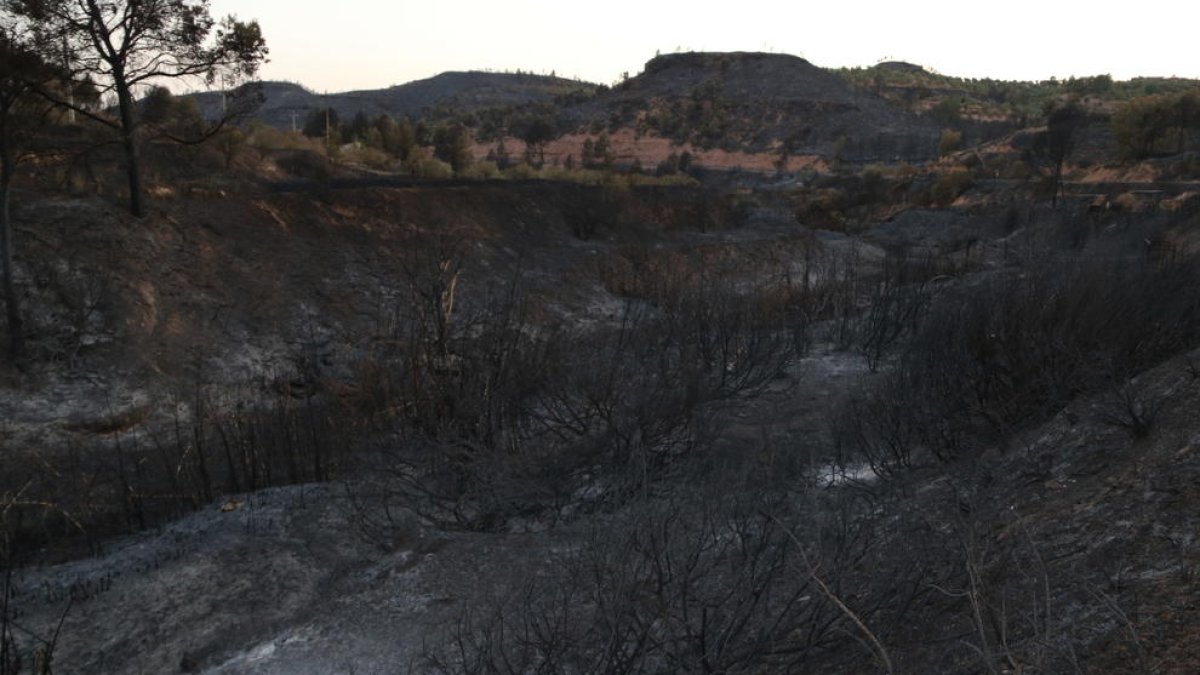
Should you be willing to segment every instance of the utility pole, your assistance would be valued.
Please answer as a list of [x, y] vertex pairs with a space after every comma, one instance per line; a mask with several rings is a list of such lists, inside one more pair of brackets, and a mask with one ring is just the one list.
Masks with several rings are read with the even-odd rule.
[[290, 114], [291, 116], [291, 128], [293, 133], [297, 133], [297, 121], [298, 111], [292, 110]]
[[232, 88], [236, 80], [234, 76], [227, 74], [223, 74], [221, 78], [221, 93], [222, 115], [224, 117], [227, 113], [227, 97], [229, 92]]
[[324, 104], [325, 122], [325, 138], [327, 151], [331, 151], [331, 139], [330, 107], [328, 106], [327, 92], [321, 97]]
[[[73, 87], [68, 87], [68, 101], [67, 118], [68, 124], [73, 125], [76, 123], [76, 113], [74, 109], [75, 101], [74, 103]], [[66, 72], [70, 73], [70, 53], [67, 36], [64, 32], [62, 38], [63, 60], [63, 67]]]

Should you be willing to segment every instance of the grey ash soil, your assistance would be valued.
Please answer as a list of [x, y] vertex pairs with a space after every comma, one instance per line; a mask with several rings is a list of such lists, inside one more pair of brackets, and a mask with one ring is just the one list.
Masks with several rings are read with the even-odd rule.
[[[365, 527], [363, 508], [371, 509], [370, 484], [335, 483], [274, 488], [230, 497], [158, 529], [111, 542], [99, 556], [21, 571], [16, 579], [22, 623], [41, 635], [51, 635], [66, 610], [54, 664], [65, 673], [384, 673], [421, 672], [426, 645], [441, 645], [465, 612], [482, 611], [541, 575], [553, 574], [565, 557], [588, 541], [590, 533], [606, 526], [604, 518], [577, 518], [556, 526], [529, 522], [532, 531], [490, 534], [445, 532], [424, 525], [406, 511], [393, 512], [394, 522], [383, 529]], [[711, 412], [720, 433], [713, 451], [739, 463], [767, 462], [786, 445], [825, 446], [826, 414], [842, 393], [866, 376], [861, 356], [821, 349], [754, 396], [728, 402]], [[380, 510], [365, 514], [373, 522], [388, 522]], [[347, 498], [349, 493], [369, 495], [366, 500]]]
[[[100, 555], [17, 571], [19, 625], [43, 637], [63, 621], [54, 667], [62, 673], [421, 673], [426, 647], [444, 644], [458, 620], [543, 577], [550, 578], [593, 532], [621, 521], [592, 515], [526, 523], [526, 530], [487, 534], [439, 531], [400, 511], [392, 528], [362, 532], [362, 514], [347, 493], [370, 494], [371, 483], [352, 482], [281, 487], [219, 500], [180, 520], [105, 544]], [[1100, 421], [1107, 402], [1099, 395], [1075, 401], [1046, 425], [1024, 430], [1012, 442], [944, 467], [917, 466], [911, 474], [874, 483], [880, 510], [899, 525], [878, 543], [881, 550], [918, 554], [900, 525], [917, 520], [951, 556], [934, 563], [961, 570], [959, 531], [977, 532], [993, 544], [977, 560], [992, 593], [1016, 599], [1042, 598], [1051, 611], [1039, 630], [1047, 646], [1078, 646], [1081, 671], [1191, 673], [1200, 658], [1200, 510], [1200, 383], [1178, 358], [1142, 376], [1141, 385], [1164, 404], [1153, 433], [1140, 440]], [[276, 326], [299, 340], [310, 302], [346, 334], [366, 319], [343, 298], [378, 281], [368, 272], [408, 242], [386, 222], [417, 220], [455, 198], [472, 207], [461, 226], [479, 228], [495, 261], [515, 250], [548, 252], [567, 230], [561, 204], [502, 194], [501, 220], [525, 240], [492, 240], [494, 203], [470, 201], [476, 194], [430, 194], [414, 191], [331, 196], [319, 204], [283, 195], [235, 208], [211, 203], [196, 209], [213, 221], [188, 244], [167, 220], [153, 222], [139, 245], [151, 246], [162, 263], [151, 289], [157, 302], [113, 333], [136, 343], [166, 346], [142, 364], [140, 374], [177, 367], [198, 343], [235, 353], [244, 335], [269, 335]], [[828, 460], [830, 413], [844, 397], [879, 378], [853, 350], [836, 351], [823, 344], [818, 329], [816, 347], [760, 391], [716, 404], [706, 411], [715, 453], [724, 467], [767, 466], [797, 454], [821, 466]], [[149, 394], [125, 383], [138, 379], [115, 371], [113, 376], [56, 379], [33, 400], [14, 388], [2, 401], [10, 448], [49, 428], [56, 438], [101, 433], [138, 413]], [[899, 626], [884, 633], [900, 672], [980, 672], [969, 644], [972, 628], [959, 587], [938, 589]], [[749, 251], [783, 233], [765, 226], [710, 234], [663, 235], [659, 252], [687, 244], [743, 245]], [[541, 273], [546, 288], [628, 241], [581, 242]], [[877, 667], [860, 644], [847, 637], [839, 651], [812, 662], [812, 672], [871, 672]], [[344, 278], [344, 261], [321, 263], [328, 221], [342, 227], [361, 275]], [[615, 304], [594, 286], [557, 295], [557, 311], [606, 313]], [[876, 258], [893, 237], [913, 237], [933, 248], [941, 243], [901, 218], [858, 253]], [[288, 286], [322, 291], [295, 303], [276, 291], [277, 270], [287, 272]], [[146, 271], [139, 268], [113, 272], [118, 299]], [[392, 209], [376, 221], [359, 219], [372, 199]], [[271, 274], [256, 274], [257, 253], [275, 251]], [[835, 252], [851, 246], [843, 235], [823, 234], [823, 245]], [[205, 322], [219, 306], [228, 308], [220, 332]], [[238, 258], [220, 255], [246, 240], [254, 245]], [[983, 254], [996, 260], [1010, 251], [991, 241]], [[287, 353], [286, 346], [264, 344], [250, 351]], [[230, 380], [261, 365], [218, 373]], [[861, 485], [831, 485], [822, 491], [861, 490]], [[65, 217], [50, 224], [67, 231], [73, 221]], [[376, 252], [377, 235], [389, 245]]]
[[[50, 631], [74, 584], [80, 597], [67, 612], [55, 661], [62, 672], [93, 673], [265, 673], [406, 672], [420, 655], [423, 642], [439, 638], [441, 626], [485, 592], [502, 590], [503, 579], [522, 580], [554, 546], [553, 536], [539, 535], [440, 535], [413, 524], [386, 546], [359, 536], [354, 509], [347, 504], [343, 485], [329, 484], [272, 489], [223, 501], [156, 531], [115, 542], [103, 556], [26, 572], [19, 580], [28, 613], [23, 622]], [[501, 588], [486, 588], [479, 579], [494, 579]]]
[[[422, 673], [426, 646], [442, 644], [465, 613], [482, 610], [541, 576], [549, 576], [608, 519], [585, 517], [537, 531], [485, 534], [443, 532], [421, 525], [413, 516], [399, 515], [390, 529], [364, 536], [361, 515], [342, 483], [277, 488], [226, 499], [160, 529], [112, 542], [100, 556], [20, 572], [17, 581], [22, 624], [43, 635], [53, 631], [72, 593], [77, 597], [65, 615], [55, 665], [63, 673]], [[1135, 442], [1121, 430], [1096, 422], [1102, 398], [1079, 400], [1050, 423], [985, 456], [908, 482], [903, 496], [882, 497], [902, 514], [921, 510], [930, 523], [950, 528], [967, 508], [998, 537], [997, 553], [983, 555], [990, 582], [1008, 584], [1015, 595], [1028, 583], [1047, 584], [1053, 635], [1070, 636], [1088, 648], [1087, 672], [1134, 672], [1140, 662], [1150, 672], [1185, 673], [1200, 644], [1200, 546], [1196, 539], [1200, 517], [1194, 506], [1200, 498], [1200, 384], [1175, 360], [1144, 376], [1146, 384], [1171, 400], [1162, 410], [1161, 432]], [[772, 389], [722, 410], [721, 445], [750, 457], [816, 433], [831, 400], [872, 377], [852, 354], [823, 352], [804, 360]], [[935, 646], [963, 628], [956, 620], [914, 624], [914, 641], [898, 657], [902, 672], [973, 672], [973, 657], [965, 647], [953, 658]], [[1031, 541], [1045, 568], [1034, 576], [999, 551]], [[826, 672], [863, 672], [862, 655], [847, 647]]]
[[[227, 384], [264, 376], [317, 329], [336, 336], [371, 328], [373, 287], [398, 275], [387, 256], [407, 246], [401, 229], [454, 199], [460, 226], [487, 246], [473, 288], [515, 255], [534, 259], [534, 292], [552, 293], [548, 305], [573, 321], [612, 322], [622, 303], [597, 284], [562, 287], [562, 278], [591, 273], [593, 261], [648, 238], [658, 250], [737, 249], [779, 257], [778, 243], [792, 245], [794, 230], [779, 223], [708, 233], [604, 229], [590, 242], [571, 238], [563, 220], [577, 201], [574, 188], [560, 203], [545, 198], [531, 190], [337, 192], [317, 199], [280, 195], [241, 203], [193, 202], [185, 215], [206, 225], [188, 230], [166, 213], [136, 224], [87, 202], [49, 202], [25, 216], [39, 221], [46, 251], [78, 257], [79, 284], [95, 278], [103, 264], [108, 295], [95, 333], [131, 352], [151, 346], [132, 361], [120, 347], [83, 348], [78, 369], [46, 368], [0, 397], [7, 449], [64, 448], [86, 440], [132, 438], [172, 423], [173, 403], [160, 392], [171, 380], [187, 383], [187, 369], [199, 359], [214, 364], [206, 376]], [[583, 517], [556, 527], [534, 521], [535, 532], [486, 534], [438, 532], [407, 515], [385, 535], [361, 536], [360, 515], [342, 483], [279, 487], [222, 499], [169, 524], [103, 544], [101, 554], [17, 572], [19, 622], [41, 637], [52, 635], [65, 610], [54, 668], [62, 673], [398, 673], [418, 670], [424, 644], [439, 644], [456, 618], [548, 572], [598, 524]], [[845, 383], [861, 374], [862, 358], [820, 350], [757, 394], [714, 406], [712, 427], [718, 452], [737, 462], [768, 461], [799, 442], [818, 448], [828, 428], [824, 416]], [[92, 237], [125, 238], [136, 253], [120, 256], [77, 235], [87, 225]], [[35, 323], [48, 335], [74, 335], [62, 316], [45, 316]], [[335, 260], [322, 254], [334, 228], [343, 251]], [[654, 204], [661, 211], [677, 208], [669, 194]], [[829, 250], [849, 246], [845, 237], [831, 237]], [[336, 357], [348, 349], [335, 339], [330, 348]]]

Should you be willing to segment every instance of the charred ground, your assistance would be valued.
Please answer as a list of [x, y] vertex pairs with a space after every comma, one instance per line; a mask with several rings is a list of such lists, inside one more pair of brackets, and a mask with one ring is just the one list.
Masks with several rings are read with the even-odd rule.
[[[253, 138], [230, 152], [148, 143], [150, 213], [139, 220], [122, 213], [116, 163], [102, 150], [41, 154], [17, 193], [18, 286], [29, 312], [28, 358], [3, 367], [4, 668], [23, 673], [49, 647], [59, 668], [76, 672], [1192, 672], [1196, 666], [1197, 512], [1200, 313], [1194, 152], [1165, 137], [1149, 159], [1123, 158], [1105, 111], [1090, 108], [1071, 159], [1054, 180], [1038, 127], [944, 154], [938, 162], [865, 166], [830, 155], [822, 172], [713, 175], [653, 186], [611, 166], [557, 180], [439, 180], [375, 172], [301, 143], [282, 148]], [[797, 58], [731, 54], [728, 69], [784, 68], [807, 74], [791, 93], [875, 129], [920, 118], [883, 110]], [[712, 56], [666, 57], [595, 101], [651, 100], [703, 87]]]

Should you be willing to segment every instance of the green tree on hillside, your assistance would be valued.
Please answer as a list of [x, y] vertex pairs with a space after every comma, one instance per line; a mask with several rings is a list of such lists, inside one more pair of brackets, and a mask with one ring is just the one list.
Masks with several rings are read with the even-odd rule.
[[388, 152], [389, 141], [394, 141], [398, 133], [399, 124], [389, 115], [384, 112], [371, 120], [371, 129], [377, 134], [373, 138], [377, 139], [377, 143], [376, 147]]
[[944, 127], [956, 127], [961, 123], [962, 109], [962, 104], [958, 97], [954, 96], [949, 96], [940, 100], [929, 112], [935, 120]]
[[584, 140], [581, 151], [581, 160], [583, 168], [590, 168], [593, 162], [594, 150], [594, 141], [589, 137]]
[[545, 146], [551, 141], [558, 137], [557, 125], [552, 117], [542, 115], [538, 115], [524, 121], [521, 125], [519, 136], [526, 144], [526, 159], [532, 164], [536, 162], [539, 166], [545, 164]]
[[1172, 130], [1182, 134], [1180, 127], [1181, 111], [1178, 107], [1178, 97], [1164, 94], [1155, 94], [1148, 96], [1139, 96], [1127, 102], [1112, 117], [1112, 134], [1116, 137], [1117, 147], [1121, 149], [1121, 154], [1131, 160], [1143, 160], [1163, 151], [1163, 147]]
[[1179, 94], [1173, 105], [1178, 131], [1178, 139], [1177, 152], [1184, 152], [1193, 142], [1196, 136], [1200, 134], [1200, 91], [1190, 91]]
[[1094, 76], [1077, 78], [1071, 77], [1064, 84], [1064, 88], [1069, 92], [1083, 96], [1103, 96], [1112, 91], [1114, 84], [1112, 77], [1107, 74]]
[[472, 158], [470, 150], [471, 137], [466, 128], [460, 124], [441, 125], [436, 128], [433, 135], [434, 157], [449, 164], [456, 175], [460, 174], [471, 164]]
[[366, 139], [367, 132], [371, 127], [370, 120], [364, 111], [360, 110], [355, 113], [353, 118], [346, 124], [342, 131], [342, 136], [345, 141], [350, 142], [356, 141], [360, 142]]
[[433, 145], [433, 128], [424, 118], [417, 120], [413, 128], [415, 145], [426, 147]]
[[313, 138], [324, 138], [329, 133], [339, 128], [340, 124], [340, 119], [336, 110], [332, 106], [311, 111], [307, 116], [302, 129], [303, 135]]
[[177, 97], [166, 87], [154, 86], [138, 105], [142, 123], [164, 134], [179, 136], [189, 136], [199, 134], [204, 123], [196, 99], [189, 97]]
[[376, 125], [381, 131], [383, 139], [383, 149], [390, 154], [402, 160], [407, 160], [416, 145], [416, 134], [413, 123], [406, 118], [396, 123], [390, 116], [383, 115], [378, 119]]
[[511, 163], [511, 156], [502, 137], [494, 149], [489, 154], [491, 155], [490, 159], [495, 162], [502, 169], [507, 168]]
[[214, 146], [221, 154], [225, 161], [226, 170], [232, 167], [234, 160], [238, 153], [246, 144], [247, 136], [242, 130], [235, 126], [231, 126], [224, 129], [213, 137], [211, 141]]
[[592, 160], [605, 168], [610, 168], [614, 160], [614, 154], [610, 146], [609, 135], [605, 132], [601, 132], [597, 138], [593, 146]]

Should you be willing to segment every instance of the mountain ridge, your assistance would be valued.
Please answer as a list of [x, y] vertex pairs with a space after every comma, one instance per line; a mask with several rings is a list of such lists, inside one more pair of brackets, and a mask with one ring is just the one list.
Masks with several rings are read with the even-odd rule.
[[[252, 117], [280, 129], [298, 129], [312, 112], [330, 107], [345, 121], [360, 112], [372, 118], [381, 114], [475, 127], [482, 123], [476, 113], [489, 112], [488, 129], [479, 128], [474, 134], [479, 141], [522, 137], [521, 126], [534, 116], [549, 120], [558, 136], [630, 129], [636, 136], [668, 139], [673, 146], [785, 155], [813, 155], [921, 160], [931, 156], [941, 127], [796, 56], [753, 52], [691, 52], [657, 56], [647, 62], [642, 72], [612, 87], [543, 75], [457, 71], [383, 89], [317, 94], [292, 83], [262, 83], [263, 104]], [[197, 95], [204, 114], [214, 117], [220, 109], [220, 94]]]
[[[292, 128], [294, 112], [296, 128], [302, 127], [305, 116], [328, 107], [347, 120], [361, 111], [371, 117], [386, 113], [395, 118], [420, 116], [427, 109], [441, 105], [465, 111], [504, 105], [516, 105], [551, 99], [564, 93], [590, 90], [597, 85], [558, 77], [521, 73], [493, 73], [482, 71], [449, 71], [428, 78], [380, 89], [368, 89], [331, 93], [317, 93], [297, 83], [273, 81], [254, 83], [261, 88], [264, 103], [251, 117], [264, 123], [283, 129]], [[193, 95], [206, 118], [220, 115], [222, 92], [205, 92]]]

